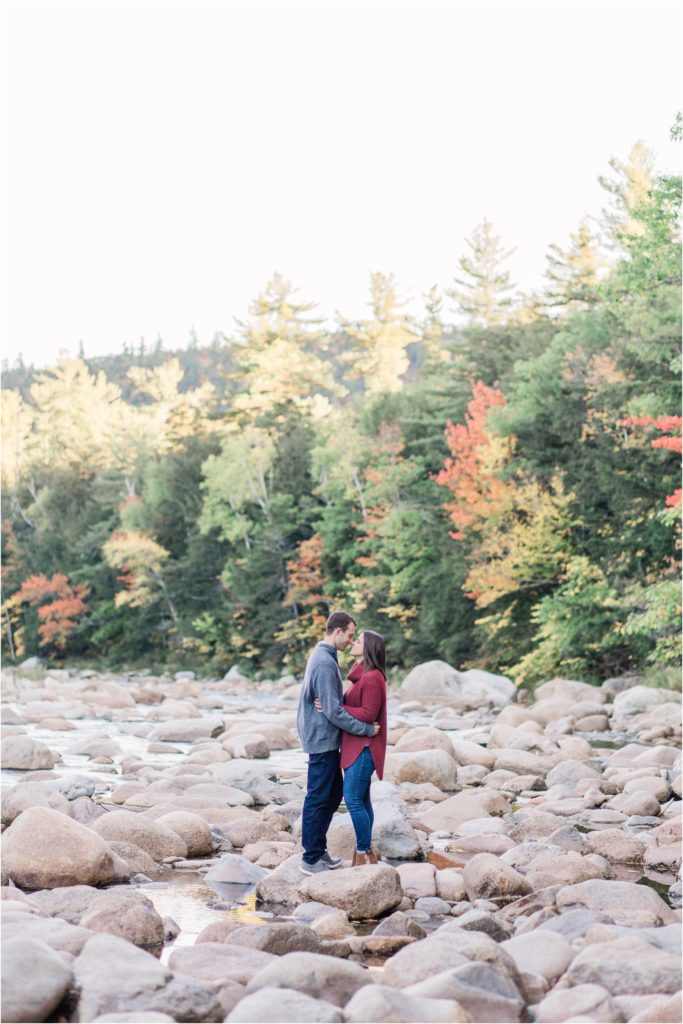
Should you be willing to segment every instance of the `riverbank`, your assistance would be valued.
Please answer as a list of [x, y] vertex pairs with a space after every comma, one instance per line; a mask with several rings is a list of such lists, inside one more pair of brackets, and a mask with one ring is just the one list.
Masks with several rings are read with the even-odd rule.
[[[197, 1020], [386, 1020], [519, 1020], [680, 1020], [680, 850], [681, 828], [680, 694], [613, 679], [601, 687], [556, 680], [538, 688], [529, 707], [520, 706], [510, 681], [479, 672], [457, 673], [438, 662], [417, 667], [389, 698], [390, 745], [385, 780], [373, 785], [376, 845], [383, 864], [307, 878], [300, 873], [300, 820], [306, 764], [294, 731], [298, 683], [291, 677], [254, 684], [234, 671], [224, 680], [195, 679], [190, 671], [167, 677], [62, 670], [3, 673], [3, 915], [8, 969], [30, 956], [42, 964], [38, 978], [15, 969], [7, 991], [17, 1020], [93, 1020], [120, 1019]], [[347, 814], [338, 813], [329, 834], [330, 852], [350, 860], [354, 834]]]

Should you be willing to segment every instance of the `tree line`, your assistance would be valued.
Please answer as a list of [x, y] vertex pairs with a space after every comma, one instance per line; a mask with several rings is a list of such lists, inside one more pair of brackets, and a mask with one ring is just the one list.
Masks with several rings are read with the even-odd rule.
[[169, 354], [160, 342], [101, 359], [63, 358], [54, 369], [5, 368], [3, 394], [3, 644], [5, 656], [17, 660], [34, 653], [115, 666], [203, 665], [214, 672], [235, 663], [261, 675], [300, 668], [330, 609], [343, 607], [386, 636], [391, 665], [405, 667], [432, 658], [509, 674], [522, 685], [559, 675], [596, 681], [629, 670], [668, 671], [679, 659], [680, 247], [681, 178], [658, 174], [647, 147], [638, 142], [626, 160], [611, 160], [603, 214], [582, 221], [565, 246], [549, 246], [545, 287], [534, 294], [519, 294], [505, 265], [510, 253], [488, 221], [471, 232], [450, 289], [426, 293], [421, 314], [409, 315], [392, 274], [372, 273], [367, 317], [326, 323], [285, 277], [275, 274], [231, 334]]

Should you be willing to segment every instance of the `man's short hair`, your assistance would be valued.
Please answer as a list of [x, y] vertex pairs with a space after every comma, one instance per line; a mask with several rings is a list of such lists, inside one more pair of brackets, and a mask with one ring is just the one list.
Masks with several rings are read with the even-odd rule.
[[329, 635], [333, 633], [336, 629], [346, 630], [350, 624], [356, 625], [356, 620], [351, 616], [344, 612], [333, 612], [328, 618], [326, 626], [326, 634]]

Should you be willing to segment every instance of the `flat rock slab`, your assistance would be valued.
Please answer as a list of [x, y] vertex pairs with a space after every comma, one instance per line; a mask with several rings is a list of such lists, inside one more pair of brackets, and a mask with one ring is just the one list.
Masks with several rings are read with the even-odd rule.
[[299, 885], [299, 894], [306, 899], [311, 899], [344, 910], [351, 919], [360, 920], [375, 918], [397, 906], [403, 897], [403, 891], [398, 872], [388, 865], [378, 864], [331, 871], [308, 877]]

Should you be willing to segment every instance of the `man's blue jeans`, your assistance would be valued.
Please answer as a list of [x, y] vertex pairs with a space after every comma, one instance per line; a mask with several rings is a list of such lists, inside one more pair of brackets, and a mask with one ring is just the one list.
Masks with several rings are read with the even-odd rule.
[[371, 780], [374, 770], [374, 764], [369, 746], [366, 746], [353, 763], [344, 772], [343, 792], [345, 804], [351, 817], [356, 835], [356, 851], [361, 852], [369, 852], [371, 848], [372, 829], [374, 821], [374, 815], [370, 795]]
[[306, 796], [304, 802], [302, 818], [302, 843], [304, 850], [303, 861], [309, 864], [315, 864], [326, 851], [327, 833], [333, 816], [341, 802], [343, 788], [339, 749], [329, 751], [309, 755]]

